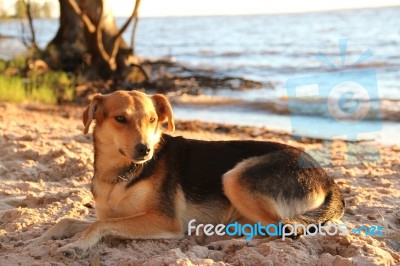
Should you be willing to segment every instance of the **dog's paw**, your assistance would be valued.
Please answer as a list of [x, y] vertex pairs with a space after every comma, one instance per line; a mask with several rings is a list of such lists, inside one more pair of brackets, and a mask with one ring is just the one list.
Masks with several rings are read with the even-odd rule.
[[40, 237], [39, 237], [32, 239], [26, 240], [24, 241], [24, 245], [32, 245], [32, 244], [36, 245], [41, 244], [45, 242], [49, 239], [42, 236]]
[[24, 244], [25, 246], [33, 244], [40, 244], [40, 242], [37, 242], [37, 238], [34, 239], [26, 240], [25, 239]]
[[87, 248], [75, 243], [71, 243], [59, 248], [58, 248], [56, 252], [63, 255], [64, 256], [72, 259], [76, 258], [80, 258], [86, 255], [87, 251]]
[[232, 250], [236, 251], [246, 246], [247, 245], [247, 241], [244, 239], [232, 239], [230, 240], [222, 240], [213, 242], [207, 245], [207, 248], [211, 250], [227, 251]]

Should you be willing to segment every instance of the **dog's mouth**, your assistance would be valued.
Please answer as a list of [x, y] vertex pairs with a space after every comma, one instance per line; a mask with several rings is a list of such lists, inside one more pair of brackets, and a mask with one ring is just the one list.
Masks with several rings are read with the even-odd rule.
[[150, 159], [148, 158], [133, 158], [135, 159], [131, 159], [133, 163], [138, 164], [142, 164], [148, 161]]
[[152, 155], [150, 154], [149, 154], [145, 156], [135, 156], [131, 157], [127, 155], [125, 151], [123, 149], [119, 149], [119, 153], [124, 156], [130, 159], [133, 163], [137, 164], [141, 164], [146, 162], [147, 161], [151, 159]]

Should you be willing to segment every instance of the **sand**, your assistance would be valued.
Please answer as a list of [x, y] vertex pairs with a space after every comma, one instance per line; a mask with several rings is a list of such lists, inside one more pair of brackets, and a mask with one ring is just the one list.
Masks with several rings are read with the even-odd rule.
[[[362, 149], [356, 145], [352, 152], [346, 154], [347, 143], [335, 140], [330, 148], [319, 141], [305, 140], [300, 142], [292, 140], [290, 136], [258, 128], [247, 128], [195, 122], [177, 122], [177, 131], [173, 134], [203, 139], [249, 139], [278, 141], [306, 149], [320, 149], [315, 155], [324, 164], [332, 164], [325, 170], [335, 178], [345, 196], [346, 210], [343, 220], [334, 222], [347, 224], [350, 229], [363, 225], [381, 225], [384, 229], [384, 236], [351, 235], [347, 236], [303, 236], [295, 240], [290, 239], [256, 240], [247, 241], [242, 238], [228, 240], [215, 237], [198, 237], [188, 236], [179, 240], [129, 240], [107, 239], [99, 243], [82, 258], [65, 256], [56, 252], [57, 248], [78, 239], [79, 234], [70, 239], [50, 240], [42, 244], [26, 243], [26, 241], [38, 237], [63, 217], [72, 217], [87, 220], [95, 220], [94, 204], [90, 190], [90, 182], [93, 172], [92, 136], [82, 134], [83, 127], [80, 118], [82, 108], [0, 103], [0, 265], [395, 265], [400, 263], [400, 146], [381, 146], [374, 144]], [[379, 161], [373, 156], [375, 151], [380, 153]], [[372, 158], [372, 162], [365, 161]]]

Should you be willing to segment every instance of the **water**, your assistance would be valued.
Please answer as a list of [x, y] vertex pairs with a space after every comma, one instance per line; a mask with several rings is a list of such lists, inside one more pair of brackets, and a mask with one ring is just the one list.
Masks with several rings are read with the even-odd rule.
[[[263, 82], [266, 88], [244, 92], [221, 90], [216, 92], [208, 89], [203, 92], [230, 99], [230, 98], [240, 99], [239, 104], [209, 107], [178, 105], [175, 108], [177, 117], [182, 119], [199, 119], [236, 124], [266, 126], [267, 128], [296, 132], [299, 135], [331, 138], [331, 133], [320, 128], [346, 127], [340, 117], [367, 103], [370, 110], [367, 115], [355, 123], [365, 130], [360, 130], [359, 127], [349, 128], [349, 138], [356, 139], [360, 137], [392, 143], [398, 140], [395, 132], [400, 129], [400, 8], [364, 9], [363, 10], [335, 11], [309, 14], [255, 15], [255, 16], [213, 16], [213, 17], [141, 18], [136, 36], [136, 53], [144, 57], [173, 57], [179, 62], [196, 67], [211, 69], [230, 76], [239, 76]], [[345, 85], [338, 83], [330, 89], [331, 79], [319, 78], [319, 87], [313, 95], [306, 94], [313, 91], [312, 88], [305, 89], [306, 95], [300, 97], [288, 94], [287, 81], [296, 78], [302, 80], [308, 76], [319, 77], [326, 74], [333, 74], [346, 71], [351, 73]], [[35, 20], [38, 40], [42, 47], [56, 34], [58, 23], [57, 20]], [[1, 22], [0, 34], [20, 37], [20, 24], [13, 21]], [[4, 40], [0, 42], [1, 54], [11, 55], [15, 46], [4, 45]], [[366, 89], [367, 95], [351, 88], [351, 83], [363, 82], [361, 87]], [[369, 50], [373, 55], [362, 62], [355, 64], [362, 54]], [[347, 40], [347, 47], [340, 53], [339, 40]], [[336, 104], [340, 107], [335, 114], [327, 106]], [[322, 53], [331, 63], [325, 60], [325, 63], [315, 57]], [[337, 94], [329, 94], [335, 86], [340, 85]], [[128, 41], [130, 39], [130, 30], [127, 30], [125, 36]], [[123, 25], [124, 19], [118, 19], [118, 25]], [[344, 63], [342, 62], [342, 55], [346, 54]], [[373, 78], [368, 73], [375, 73]], [[325, 92], [321, 88], [325, 86]]]

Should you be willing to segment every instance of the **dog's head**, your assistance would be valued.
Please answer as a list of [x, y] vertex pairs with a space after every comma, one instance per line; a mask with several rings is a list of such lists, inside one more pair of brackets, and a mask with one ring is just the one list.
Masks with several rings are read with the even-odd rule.
[[110, 152], [110, 156], [116, 153], [129, 159], [135, 163], [143, 163], [152, 158], [155, 147], [160, 139], [163, 122], [168, 122], [168, 131], [173, 132], [175, 128], [174, 124], [172, 107], [166, 98], [162, 94], [151, 95], [147, 95], [141, 92], [135, 91], [117, 91], [107, 95], [96, 94], [83, 113], [84, 134], [87, 134], [92, 121], [96, 119], [96, 124], [94, 133], [97, 144], [105, 150]]

